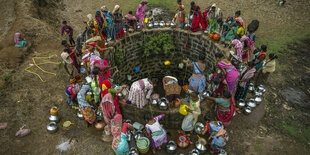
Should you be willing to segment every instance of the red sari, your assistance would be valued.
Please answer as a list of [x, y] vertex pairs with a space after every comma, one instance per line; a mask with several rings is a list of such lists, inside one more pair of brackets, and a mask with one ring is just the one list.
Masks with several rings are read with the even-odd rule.
[[234, 103], [235, 105], [235, 100], [233, 96], [232, 96], [231, 100], [230, 109], [223, 111], [217, 107], [217, 109], [216, 114], [217, 112], [216, 118], [217, 120], [222, 122], [225, 128], [227, 128], [229, 125], [232, 118], [234, 114], [235, 108]]
[[197, 5], [196, 5], [194, 14], [192, 23], [191, 28], [194, 32], [199, 31], [200, 29], [200, 23], [202, 22], [202, 18], [201, 11], [197, 12], [198, 8], [199, 9], [201, 8]]
[[[109, 93], [109, 89], [111, 89], [111, 84], [108, 80], [104, 80], [103, 83], [105, 86], [106, 87], [102, 87], [102, 93], [101, 91], [102, 96], [104, 96]], [[113, 104], [115, 108], [115, 111], [118, 113], [116, 114], [121, 114], [119, 107], [119, 102], [117, 94], [111, 94], [113, 97]]]
[[202, 31], [203, 31], [208, 27], [209, 23], [207, 15], [208, 15], [208, 9], [206, 9], [204, 13], [202, 15], [201, 21]]

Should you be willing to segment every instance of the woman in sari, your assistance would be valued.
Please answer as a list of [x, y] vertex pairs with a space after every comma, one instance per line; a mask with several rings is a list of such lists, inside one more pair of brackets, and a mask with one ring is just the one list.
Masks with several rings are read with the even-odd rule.
[[67, 87], [66, 86], [65, 93], [68, 98], [67, 99], [67, 103], [70, 105], [68, 106], [74, 107], [74, 105], [75, 107], [76, 97], [80, 89], [79, 87], [80, 87], [77, 83], [76, 85], [72, 85]]
[[171, 108], [175, 103], [176, 100], [178, 100], [178, 98], [181, 92], [181, 88], [179, 84], [178, 85], [178, 81], [175, 77], [169, 76], [165, 76], [163, 79], [163, 87], [165, 91], [166, 96], [169, 101], [169, 104]]
[[104, 80], [102, 84], [101, 95], [102, 96], [104, 96], [109, 93], [111, 94], [113, 98], [113, 102], [115, 109], [118, 114], [122, 113], [121, 112], [119, 108], [119, 100], [117, 94], [121, 93], [123, 90], [124, 89], [128, 86], [124, 85], [119, 89], [117, 90], [111, 88], [111, 84], [109, 80]]
[[227, 32], [224, 38], [223, 36], [221, 39], [221, 42], [225, 44], [226, 48], [227, 47], [229, 46], [229, 42], [234, 39], [236, 38], [237, 31], [238, 29], [237, 30], [237, 25], [233, 18], [234, 17], [229, 17], [227, 21], [228, 26], [229, 24]]
[[108, 41], [112, 39], [116, 39], [116, 33], [115, 28], [113, 22], [113, 16], [111, 12], [110, 12], [106, 6], [102, 6], [101, 9], [102, 13], [103, 11], [103, 16], [104, 16], [107, 23], [107, 29], [108, 35], [108, 39], [107, 39]]
[[[138, 108], [142, 109], [148, 102], [147, 100], [151, 98], [150, 97], [153, 91], [153, 89], [156, 84], [154, 82], [147, 78], [136, 81], [132, 84], [130, 90], [128, 100], [131, 101], [132, 104], [136, 104]], [[147, 90], [149, 92], [146, 94]]]
[[224, 55], [221, 53], [216, 53], [215, 55], [216, 59], [219, 63], [217, 64], [218, 68], [222, 71], [225, 77], [230, 93], [232, 94], [236, 85], [238, 78], [239, 74], [237, 69], [226, 59], [224, 59]]
[[83, 85], [77, 96], [78, 103], [80, 108], [80, 110], [84, 118], [87, 122], [88, 124], [92, 124], [94, 123], [96, 119], [96, 115], [92, 108], [91, 109], [91, 105], [87, 102], [85, 98], [86, 98], [86, 93], [89, 91], [91, 91], [91, 87], [88, 85]]
[[69, 51], [64, 51], [66, 52], [62, 52], [61, 56], [63, 60], [63, 62], [62, 62], [66, 71], [70, 77], [70, 84], [75, 84], [81, 81], [82, 81], [81, 76], [80, 78], [79, 72], [75, 65], [74, 65], [73, 61], [70, 56]]
[[252, 60], [254, 53], [255, 48], [253, 43], [247, 36], [243, 36], [240, 40], [243, 45], [243, 52], [244, 50], [242, 57], [244, 63], [246, 63], [250, 61], [252, 61]]
[[123, 28], [123, 16], [121, 12], [120, 11], [120, 7], [119, 5], [115, 5], [114, 10], [112, 11], [114, 19], [113, 20], [115, 24], [116, 33], [116, 37], [119, 38], [125, 35]]
[[246, 67], [242, 70], [240, 78], [237, 89], [235, 94], [235, 98], [236, 100], [245, 99], [248, 91], [248, 86], [249, 88], [250, 81], [254, 76], [255, 70], [256, 72], [254, 62], [252, 62], [252, 61], [247, 64], [247, 67]]
[[200, 53], [198, 62], [192, 62], [191, 64], [187, 64], [188, 67], [193, 67], [193, 73], [189, 80], [189, 89], [194, 91], [198, 93], [200, 97], [201, 101], [203, 99], [202, 97], [202, 93], [204, 92], [206, 85], [206, 79], [204, 75], [204, 71], [206, 68], [206, 64], [204, 63], [205, 59], [205, 55]]
[[96, 76], [98, 76], [99, 84], [99, 86], [102, 86], [103, 81], [109, 79], [110, 75], [110, 67], [107, 61], [103, 59], [98, 59], [100, 60], [95, 60], [91, 66], [92, 73]]
[[141, 28], [142, 26], [143, 28], [144, 24], [145, 20], [144, 22], [145, 14], [146, 6], [148, 2], [147, 0], [141, 0], [141, 1], [136, 12], [136, 14], [138, 17]]
[[27, 44], [26, 39], [25, 41], [25, 37], [24, 39], [21, 33], [15, 33], [14, 39], [15, 45], [15, 47], [25, 47]]
[[176, 17], [176, 22], [175, 22], [177, 27], [183, 28], [185, 25], [185, 19], [186, 13], [184, 9], [184, 5], [180, 5], [178, 9], [177, 18]]
[[274, 61], [279, 57], [272, 53], [270, 54], [269, 55], [269, 60], [267, 60], [267, 61], [261, 70], [258, 72], [255, 83], [256, 86], [260, 84], [264, 85], [267, 81], [270, 74], [271, 73], [275, 71], [276, 62]]
[[222, 124], [222, 122], [218, 121], [209, 121], [211, 120], [207, 117], [205, 117], [206, 122], [206, 126], [205, 129], [202, 133], [204, 136], [206, 132], [208, 132], [210, 136], [209, 139], [210, 141], [212, 138], [212, 142], [210, 143], [211, 153], [218, 152], [226, 145], [229, 139], [228, 133], [227, 132], [224, 128]]
[[237, 60], [240, 62], [242, 62], [242, 54], [243, 44], [238, 39], [234, 39], [231, 41], [231, 45], [233, 45], [234, 49], [234, 53], [231, 53], [230, 57], [232, 54], [233, 54], [237, 56]]
[[230, 92], [225, 90], [223, 93], [223, 97], [219, 98], [209, 97], [207, 95], [207, 99], [215, 101], [217, 105], [216, 112], [217, 113], [216, 118], [217, 120], [222, 122], [225, 128], [226, 126], [226, 129], [229, 125], [233, 116], [235, 110], [234, 105], [234, 99], [232, 97]]
[[159, 123], [159, 120], [163, 118], [165, 116], [164, 114], [157, 116], [153, 118], [151, 116], [149, 113], [146, 113], [145, 117], [144, 115], [144, 118], [147, 124], [146, 123], [145, 128], [148, 134], [152, 136], [152, 150], [155, 155], [156, 149], [161, 149], [161, 146], [166, 143], [167, 143], [167, 136], [166, 132]]
[[200, 29], [200, 25], [202, 21], [202, 15], [200, 9], [201, 8], [197, 5], [195, 5], [195, 8], [193, 14], [193, 18], [191, 28], [193, 32], [199, 31]]
[[240, 22], [243, 28], [245, 28], [245, 24], [244, 21], [240, 15], [241, 15], [241, 11], [239, 10], [235, 12], [235, 20]]
[[111, 130], [113, 138], [112, 144], [112, 148], [116, 154], [117, 155], [128, 155], [129, 153], [129, 146], [127, 141], [127, 137], [126, 132], [127, 134], [127, 129], [133, 130], [134, 128], [127, 123], [122, 123], [122, 115], [117, 113], [111, 121]]

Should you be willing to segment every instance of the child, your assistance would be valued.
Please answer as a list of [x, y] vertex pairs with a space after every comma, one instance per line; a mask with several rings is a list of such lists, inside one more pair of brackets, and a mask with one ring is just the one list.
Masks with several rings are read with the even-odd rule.
[[159, 123], [159, 120], [164, 117], [164, 114], [157, 116], [153, 118], [151, 116], [149, 113], [146, 113], [144, 116], [144, 118], [147, 124], [145, 126], [146, 130], [149, 135], [152, 135], [152, 142], [153, 146], [152, 150], [155, 155], [156, 149], [157, 148], [161, 149], [159, 148], [165, 143], [167, 143], [167, 136], [166, 132]]
[[74, 44], [75, 46], [75, 42], [73, 38], [73, 30], [71, 26], [67, 25], [67, 21], [63, 21], [63, 26], [61, 30], [61, 36], [62, 38], [65, 31], [68, 36], [69, 34], [69, 41], [72, 47]]
[[152, 10], [150, 10], [148, 16], [148, 23], [152, 23], [154, 20], [152, 12]]
[[224, 90], [225, 90], [225, 85], [226, 87], [227, 83], [225, 79], [225, 78], [222, 73], [216, 73], [214, 74], [213, 74], [211, 78], [212, 84], [210, 85], [211, 89], [210, 89], [213, 93], [212, 97], [213, 95], [213, 97], [220, 96], [222, 95]]

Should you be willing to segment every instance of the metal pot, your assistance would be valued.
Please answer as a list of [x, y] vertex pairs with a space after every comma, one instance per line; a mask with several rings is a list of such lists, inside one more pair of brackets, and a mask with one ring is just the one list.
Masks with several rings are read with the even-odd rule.
[[248, 90], [251, 92], [255, 92], [255, 90], [254, 86], [249, 86]]
[[206, 30], [205, 29], [204, 34], [208, 34], [209, 32], [210, 31]]
[[263, 93], [257, 90], [255, 92], [255, 96], [262, 96]]
[[240, 99], [238, 105], [239, 108], [244, 108], [246, 104], [244, 100], [242, 99]]
[[165, 27], [165, 22], [163, 21], [161, 21], [159, 25], [161, 26], [159, 27]]
[[224, 149], [220, 149], [219, 153], [217, 154], [220, 155], [227, 155], [227, 153]]
[[56, 122], [50, 122], [47, 126], [47, 131], [50, 133], [55, 133], [58, 129]]
[[158, 28], [159, 26], [159, 24], [156, 20], [154, 23], [154, 28]]
[[167, 22], [165, 23], [167, 28], [168, 27], [170, 26], [170, 22]]
[[171, 23], [170, 26], [171, 28], [175, 28], [176, 27], [175, 23]]
[[258, 87], [258, 91], [264, 93], [266, 92], [266, 90], [264, 86], [263, 85], [259, 85]]
[[152, 29], [153, 28], [153, 24], [151, 23], [149, 23], [148, 26], [149, 29]]
[[137, 31], [141, 31], [141, 26], [139, 24], [136, 29]]
[[144, 138], [144, 135], [142, 131], [136, 131], [134, 134], [134, 138], [137, 140], [142, 138], [143, 136]]
[[180, 137], [179, 135], [178, 142], [178, 146], [181, 148], [185, 148], [189, 145], [189, 141], [187, 140], [186, 136], [182, 135]]
[[256, 104], [260, 104], [262, 101], [262, 97], [260, 96], [256, 96], [254, 99], [254, 100]]
[[49, 120], [51, 121], [49, 122], [54, 122], [58, 123], [60, 119], [57, 115], [50, 115]]
[[190, 27], [188, 23], [186, 25], [185, 23], [184, 29], [189, 29], [189, 27]]
[[194, 127], [195, 132], [198, 134], [202, 134], [202, 132], [205, 128], [206, 127], [202, 124], [204, 123], [198, 122], [197, 122]]
[[207, 96], [210, 97], [212, 93], [211, 91], [204, 91], [202, 95], [203, 97]]
[[139, 155], [139, 153], [137, 149], [138, 148], [132, 147], [131, 146], [129, 153], [129, 155]]
[[169, 101], [164, 97], [162, 97], [159, 101], [159, 108], [162, 110], [167, 110], [168, 108]]
[[199, 151], [199, 153], [203, 153], [207, 151], [207, 149], [205, 145], [202, 145], [198, 140], [195, 144], [195, 146]]
[[125, 119], [125, 123], [131, 124], [133, 122], [131, 120], [127, 119], [126, 121]]
[[198, 149], [194, 149], [188, 154], [191, 155], [199, 155], [200, 154]]
[[127, 134], [127, 141], [132, 141], [132, 140], [133, 136], [132, 138], [133, 135], [131, 131], [127, 131], [126, 136]]
[[141, 131], [143, 130], [144, 126], [141, 124], [137, 122], [134, 122], [133, 126], [136, 130]]
[[255, 103], [254, 99], [251, 98], [249, 101], [248, 99], [247, 106], [251, 108], [255, 108], [256, 107], [256, 103]]
[[246, 114], [250, 114], [252, 111], [250, 107], [246, 107], [244, 110], [245, 115]]
[[78, 110], [77, 115], [79, 119], [84, 119], [84, 118], [81, 112], [79, 111]]
[[153, 106], [157, 106], [158, 102], [158, 100], [152, 100], [152, 104], [151, 105]]
[[167, 143], [166, 148], [167, 153], [172, 154], [176, 152], [177, 146], [177, 144], [173, 141], [171, 140]]

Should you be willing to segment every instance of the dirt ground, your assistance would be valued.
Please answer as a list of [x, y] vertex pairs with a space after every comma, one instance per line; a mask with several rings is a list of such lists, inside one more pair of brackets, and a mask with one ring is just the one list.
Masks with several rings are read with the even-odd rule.
[[[42, 76], [46, 82], [41, 82], [38, 77], [23, 70], [33, 63], [32, 57], [46, 57], [54, 54], [58, 55], [50, 61], [61, 62], [60, 53], [63, 49], [60, 45], [60, 22], [65, 19], [72, 25], [75, 31], [74, 37], [85, 28], [81, 22], [86, 20], [86, 15], [96, 11], [107, 1], [110, 9], [116, 4], [121, 4], [125, 12], [135, 9], [138, 4], [132, 3], [125, 4], [126, 0], [115, 0], [111, 1], [101, 0], [94, 0], [90, 2], [79, 0], [74, 2], [67, 0], [30, 0], [18, 1], [2, 1], [0, 8], [0, 13], [5, 14], [0, 20], [0, 54], [1, 58], [0, 63], [0, 90], [1, 104], [0, 122], [8, 122], [8, 129], [0, 131], [0, 154], [112, 154], [111, 143], [105, 143], [100, 140], [102, 131], [98, 131], [93, 128], [87, 128], [83, 126], [83, 120], [79, 120], [76, 116], [77, 111], [72, 109], [66, 104], [64, 90], [69, 80], [62, 65], [52, 64], [42, 65], [42, 68], [50, 72], [56, 73], [56, 76], [44, 73], [38, 69], [31, 69]], [[248, 116], [244, 115], [236, 115], [228, 130], [230, 134], [230, 140], [225, 150], [230, 154], [309, 154], [310, 149], [309, 106], [310, 87], [309, 83], [310, 63], [308, 58], [310, 52], [309, 47], [310, 39], [294, 44], [290, 44], [289, 50], [279, 51], [286, 54], [278, 60], [279, 66], [268, 82], [265, 98], [266, 102], [255, 109], [254, 113]], [[303, 33], [309, 32], [309, 14], [310, 2], [306, 0], [288, 1], [284, 7], [278, 7], [275, 0], [233, 0], [229, 1], [217, 0], [217, 5], [222, 9], [225, 16], [232, 15], [238, 7], [242, 12], [243, 16], [247, 23], [251, 20], [256, 19], [260, 20], [260, 27], [257, 33], [259, 42], [264, 42], [264, 37], [268, 41], [266, 45], [285, 44], [292, 35], [297, 36]], [[69, 120], [75, 124], [68, 128], [64, 128], [59, 125], [59, 131], [55, 134], [48, 134], [45, 129], [48, 123], [49, 109], [54, 105], [60, 108], [61, 122]], [[13, 37], [16, 31], [22, 32], [31, 45], [26, 49], [14, 48]], [[24, 124], [33, 131], [30, 136], [16, 139], [15, 132]], [[56, 145], [72, 138], [71, 147], [68, 151], [61, 153], [56, 149]], [[211, 5], [213, 1], [197, 0], [201, 7]], [[190, 0], [184, 0], [188, 7]], [[187, 153], [187, 150], [178, 150], [183, 153]], [[166, 154], [163, 150], [157, 154]]]

